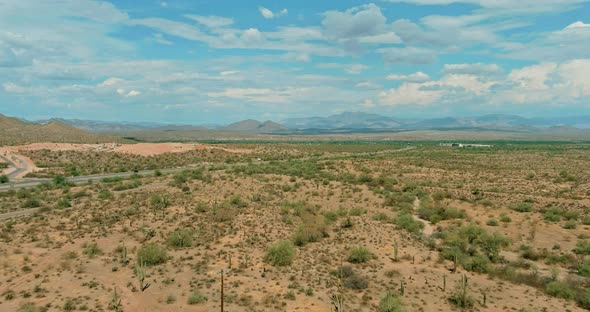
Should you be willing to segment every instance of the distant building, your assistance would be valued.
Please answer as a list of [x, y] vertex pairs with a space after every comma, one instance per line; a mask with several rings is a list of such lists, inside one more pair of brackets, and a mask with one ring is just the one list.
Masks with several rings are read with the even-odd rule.
[[478, 144], [460, 143], [441, 143], [440, 146], [451, 147], [458, 147], [463, 148], [467, 147], [480, 148], [490, 148], [494, 146], [492, 145], [482, 144]]

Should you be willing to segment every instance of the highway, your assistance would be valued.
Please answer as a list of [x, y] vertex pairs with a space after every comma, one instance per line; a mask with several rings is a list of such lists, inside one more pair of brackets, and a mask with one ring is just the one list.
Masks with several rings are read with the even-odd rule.
[[[204, 164], [205, 169], [221, 165], [227, 168], [252, 164], [262, 164], [274, 162], [284, 162], [292, 160], [294, 161], [319, 160], [337, 159], [344, 156], [361, 156], [378, 155], [403, 152], [415, 149], [412, 145], [408, 147], [396, 150], [390, 150], [375, 152], [368, 152], [334, 156], [314, 157], [307, 157], [295, 159], [287, 159], [279, 161], [259, 161], [251, 163], [241, 162], [243, 163], [225, 164]], [[148, 176], [155, 174], [156, 170], [141, 170], [143, 171], [134, 172], [112, 173], [73, 177], [66, 178], [68, 181], [75, 184], [82, 184], [90, 182], [94, 182], [102, 180], [106, 178], [127, 178], [136, 175]], [[43, 183], [51, 182], [51, 179], [11, 179], [11, 183], [0, 184], [0, 192], [35, 187]], [[164, 169], [158, 170], [164, 174], [177, 173], [186, 170], [201, 168], [203, 168], [203, 164], [199, 166], [195, 165], [184, 167]], [[18, 168], [12, 161], [8, 160], [9, 164]], [[10, 175], [14, 175], [13, 171]], [[23, 162], [25, 167], [26, 166], [25, 162]], [[21, 170], [27, 170], [26, 168]], [[17, 174], [13, 176], [19, 176]]]
[[11, 172], [7, 174], [10, 180], [16, 179], [19, 175], [25, 172], [29, 169], [27, 163], [21, 159], [16, 156], [21, 166], [17, 165], [13, 160], [8, 157], [1, 155], [0, 154], [0, 158], [1, 158], [11, 167], [15, 169]]

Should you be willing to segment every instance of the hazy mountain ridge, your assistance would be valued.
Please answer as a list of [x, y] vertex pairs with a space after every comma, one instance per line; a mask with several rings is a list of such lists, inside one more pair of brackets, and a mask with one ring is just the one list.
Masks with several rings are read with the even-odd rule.
[[590, 129], [590, 116], [575, 116], [528, 118], [516, 115], [500, 114], [466, 117], [451, 117], [420, 119], [399, 118], [360, 112], [346, 112], [325, 117], [290, 118], [277, 122], [268, 120], [263, 122], [251, 119], [239, 121], [225, 126], [213, 125], [178, 125], [150, 122], [115, 122], [56, 118], [34, 122], [15, 118], [13, 122], [19, 122], [29, 125], [57, 122], [96, 134], [133, 132], [154, 131], [182, 131], [205, 130], [218, 130], [232, 132], [239, 132], [277, 134], [325, 132], [345, 132], [350, 133], [423, 130], [472, 130], [476, 131], [491, 130], [527, 132], [544, 131], [574, 131], [578, 129]]
[[281, 124], [273, 122], [269, 120], [262, 122], [255, 120], [249, 119], [233, 123], [220, 129], [226, 131], [245, 132], [268, 133], [287, 132], [289, 129]]
[[0, 145], [5, 144], [7, 145], [43, 142], [62, 143], [60, 142], [75, 143], [96, 143], [117, 142], [121, 141], [121, 139], [105, 135], [92, 134], [72, 126], [70, 126], [58, 121], [53, 121], [46, 123], [34, 123], [25, 121], [15, 118], [8, 117], [0, 114]]

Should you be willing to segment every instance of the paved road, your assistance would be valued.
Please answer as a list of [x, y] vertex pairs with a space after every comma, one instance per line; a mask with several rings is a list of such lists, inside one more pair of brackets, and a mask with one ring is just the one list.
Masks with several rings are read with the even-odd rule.
[[[143, 175], [151, 175], [155, 174], [156, 170], [144, 170], [137, 172], [111, 173], [85, 176], [73, 177], [67, 179], [69, 182], [77, 184], [83, 184], [89, 182], [99, 181], [106, 178], [126, 178], [136, 174]], [[46, 182], [50, 182], [52, 179], [11, 179], [12, 182], [7, 184], [0, 184], [0, 192], [4, 191], [15, 190], [34, 187]], [[388, 150], [376, 152], [365, 152], [361, 153], [347, 154], [349, 156], [362, 156], [379, 155], [403, 152], [415, 149], [412, 145], [407, 147], [395, 150]], [[215, 166], [222, 165], [226, 167], [233, 167], [251, 164], [258, 164], [271, 163], [271, 161], [260, 161], [252, 163], [216, 164], [206, 164], [205, 169]], [[194, 165], [192, 166], [164, 169], [159, 171], [163, 173], [176, 173], [201, 167], [203, 167]], [[339, 156], [307, 157], [295, 159], [295, 161], [316, 160], [337, 159], [345, 155], [337, 155]], [[27, 170], [26, 162], [22, 161], [25, 167], [21, 170]], [[278, 162], [285, 162], [290, 161], [290, 159], [286, 159]]]
[[19, 175], [25, 172], [29, 169], [28, 164], [17, 156], [15, 156], [20, 164], [20, 166], [18, 165], [9, 157], [4, 156], [0, 155], [0, 159], [1, 158], [11, 167], [15, 168], [15, 170], [6, 175], [10, 178], [10, 180], [16, 179]]
[[[136, 174], [144, 176], [155, 174], [156, 170], [142, 170], [144, 171], [134, 172], [114, 173], [75, 177], [68, 178], [69, 183], [82, 184], [92, 181], [99, 181], [106, 178], [118, 178], [116, 177], [126, 178]], [[32, 188], [44, 183], [50, 182], [50, 179], [30, 179], [6, 184], [0, 184], [0, 192], [5, 191], [22, 189], [27, 188]], [[0, 220], [4, 220], [32, 214], [39, 209], [25, 209], [21, 210], [0, 214]], [[415, 149], [412, 145], [408, 147], [396, 150], [390, 150], [375, 152], [370, 152], [350, 154], [348, 155], [360, 156], [381, 155], [386, 154], [403, 152]], [[160, 172], [165, 174], [181, 172], [185, 170], [195, 169], [203, 166], [189, 166], [187, 167], [173, 168], [160, 170]], [[337, 156], [309, 157], [294, 159], [299, 161], [310, 160], [314, 159], [319, 160], [336, 159], [342, 157], [342, 155]], [[253, 163], [238, 163], [223, 165], [227, 168], [251, 164], [258, 164], [271, 163], [271, 161], [260, 161]], [[210, 168], [217, 165], [206, 164], [205, 167]], [[284, 162], [289, 161], [289, 159], [279, 161]]]

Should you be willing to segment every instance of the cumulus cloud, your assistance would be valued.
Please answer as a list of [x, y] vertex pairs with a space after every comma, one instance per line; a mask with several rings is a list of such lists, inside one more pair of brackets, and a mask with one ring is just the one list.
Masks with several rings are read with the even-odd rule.
[[379, 104], [386, 106], [409, 106], [413, 105], [426, 106], [442, 106], [460, 103], [464, 104], [476, 102], [482, 105], [490, 105], [499, 107], [517, 104], [524, 105], [587, 105], [584, 101], [590, 94], [590, 80], [588, 76], [590, 69], [590, 59], [581, 59], [560, 63], [544, 63], [515, 69], [506, 75], [496, 76], [492, 80], [486, 72], [478, 74], [474, 71], [470, 74], [449, 72], [439, 79], [420, 82], [406, 82], [398, 87], [382, 91], [379, 98]]
[[406, 75], [392, 74], [387, 76], [386, 79], [389, 80], [399, 81], [418, 82], [423, 82], [429, 80], [430, 78], [428, 75], [422, 72], [417, 72], [412, 74]]
[[472, 63], [474, 64], [445, 64], [441, 72], [443, 74], [466, 74], [483, 76], [484, 75], [494, 75], [501, 74], [503, 71], [501, 67], [496, 64]]
[[324, 18], [322, 22], [326, 36], [335, 39], [350, 39], [374, 36], [384, 33], [387, 29], [386, 24], [386, 19], [377, 5], [372, 3], [349, 9], [343, 12], [337, 11], [329, 11], [324, 13]]
[[578, 21], [571, 24], [566, 27], [565, 28], [565, 29], [569, 29], [580, 28], [590, 27], [590, 24], [586, 24], [580, 21]]
[[280, 17], [288, 14], [288, 10], [285, 8], [278, 12], [274, 12], [264, 7], [259, 7], [259, 11], [262, 16], [266, 19], [271, 19]]

